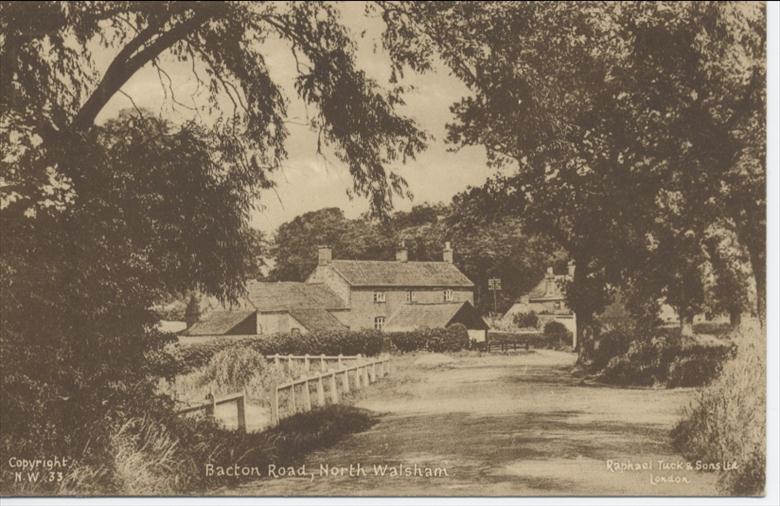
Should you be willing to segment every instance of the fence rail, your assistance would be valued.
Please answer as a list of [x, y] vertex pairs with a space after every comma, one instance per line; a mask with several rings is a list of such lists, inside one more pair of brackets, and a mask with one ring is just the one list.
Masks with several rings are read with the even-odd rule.
[[277, 354], [273, 355], [266, 355], [265, 358], [269, 360], [273, 360], [274, 364], [279, 365], [283, 362], [290, 366], [295, 362], [302, 361], [306, 372], [310, 372], [312, 364], [319, 363], [319, 370], [322, 372], [326, 371], [328, 363], [336, 362], [339, 368], [343, 367], [345, 361], [361, 360], [365, 358], [361, 355], [311, 355], [307, 354], [303, 355], [281, 355]]
[[207, 401], [201, 404], [190, 406], [177, 411], [178, 416], [200, 411], [204, 411], [207, 415], [214, 416], [216, 411], [216, 406], [229, 403], [236, 403], [238, 429], [245, 432], [246, 430], [246, 390], [219, 397], [215, 397], [212, 391], [207, 396]]
[[[271, 401], [271, 424], [276, 425], [283, 419], [296, 413], [311, 411], [313, 407], [311, 391], [312, 384], [316, 387], [317, 406], [326, 406], [328, 396], [331, 404], [338, 403], [340, 398], [338, 380], [341, 379], [342, 394], [350, 392], [354, 382], [354, 389], [357, 390], [374, 382], [388, 374], [390, 358], [386, 357], [345, 367], [336, 370], [322, 371], [315, 375], [302, 378], [278, 385], [273, 390], [273, 397]], [[280, 395], [287, 391], [287, 410], [283, 413], [280, 409]], [[297, 392], [299, 386], [303, 405], [299, 410], [297, 399]], [[328, 387], [328, 395], [326, 397], [325, 388], [326, 383]], [[354, 378], [352, 382], [350, 376]]]
[[[277, 425], [279, 421], [295, 413], [311, 411], [313, 407], [311, 387], [316, 386], [316, 406], [324, 406], [329, 403], [337, 404], [343, 394], [370, 384], [389, 374], [390, 356], [350, 365], [344, 365], [344, 361], [352, 361], [364, 359], [361, 355], [352, 356], [300, 355], [268, 355], [267, 358], [278, 364], [284, 361], [289, 364], [297, 360], [303, 360], [305, 369], [309, 373], [312, 362], [319, 362], [320, 368], [318, 373], [281, 384], [272, 387], [271, 412], [271, 426]], [[176, 414], [183, 415], [200, 411], [204, 411], [207, 415], [214, 416], [218, 405], [235, 403], [239, 430], [246, 432], [246, 405], [247, 397], [246, 390], [218, 397], [211, 392], [207, 396], [206, 402], [181, 409]], [[280, 413], [280, 394], [287, 392], [287, 411]], [[326, 363], [335, 361], [338, 365], [339, 369], [326, 369]], [[299, 409], [295, 390], [301, 390], [300, 394], [303, 406]], [[343, 393], [339, 393], [339, 382]]]

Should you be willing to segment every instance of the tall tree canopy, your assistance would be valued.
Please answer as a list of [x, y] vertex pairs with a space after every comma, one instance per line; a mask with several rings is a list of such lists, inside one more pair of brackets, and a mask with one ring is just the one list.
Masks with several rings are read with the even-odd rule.
[[[516, 167], [515, 175], [497, 178], [486, 187], [510, 214], [521, 215], [535, 232], [546, 234], [567, 250], [577, 263], [577, 272], [566, 293], [582, 327], [609, 301], [609, 287], [628, 283], [650, 270], [669, 274], [656, 295], [672, 296], [686, 319], [701, 307], [703, 299], [696, 263], [711, 224], [718, 222], [735, 230], [750, 254], [759, 295], [758, 312], [763, 309], [764, 247], [764, 127], [765, 35], [763, 7], [758, 5], [702, 3], [587, 3], [573, 9], [566, 3], [399, 3], [381, 2], [378, 8], [389, 28], [383, 43], [403, 64], [405, 55], [438, 54], [472, 92], [454, 105], [448, 140], [457, 145], [484, 145], [492, 165]], [[426, 66], [412, 59], [408, 66], [423, 71]]]
[[[150, 309], [161, 298], [195, 289], [229, 300], [240, 293], [245, 276], [254, 273], [257, 239], [248, 228], [249, 213], [261, 190], [272, 185], [270, 175], [285, 160], [287, 98], [269, 71], [264, 50], [270, 37], [285, 40], [296, 63], [295, 91], [311, 108], [311, 125], [348, 167], [354, 182], [353, 193], [367, 197], [375, 214], [388, 210], [394, 194], [404, 193], [404, 183], [393, 171], [393, 166], [423, 149], [426, 138], [412, 120], [398, 113], [403, 88], [383, 89], [356, 66], [355, 43], [334, 5], [321, 3], [157, 2], [3, 2], [0, 8], [0, 198], [3, 245], [0, 261], [2, 378], [0, 415], [4, 433], [20, 436], [16, 440], [4, 439], [4, 454], [13, 443], [39, 445], [24, 454], [49, 454], [89, 436], [95, 418], [110, 412], [147, 411], [133, 402], [154, 399], [154, 375], [172, 372], [160, 351], [165, 338], [154, 328], [159, 317]], [[145, 67], [157, 69], [168, 101], [182, 107], [163, 62], [172, 60], [188, 65], [203, 92], [190, 121], [173, 123], [136, 107], [101, 125], [94, 123], [100, 112], [137, 71]], [[98, 63], [97, 53], [113, 55], [105, 70]]]

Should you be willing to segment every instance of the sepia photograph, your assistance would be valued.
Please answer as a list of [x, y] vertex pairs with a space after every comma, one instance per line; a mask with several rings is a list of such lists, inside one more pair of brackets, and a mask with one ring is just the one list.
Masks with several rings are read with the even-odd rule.
[[774, 266], [767, 239], [768, 173], [768, 27], [766, 2], [465, 2], [1, 1], [0, 8], [0, 492], [4, 502], [21, 498], [126, 497], [379, 497], [766, 497], [777, 440], [766, 431], [778, 408], [766, 389], [777, 380], [776, 357], [766, 351]]

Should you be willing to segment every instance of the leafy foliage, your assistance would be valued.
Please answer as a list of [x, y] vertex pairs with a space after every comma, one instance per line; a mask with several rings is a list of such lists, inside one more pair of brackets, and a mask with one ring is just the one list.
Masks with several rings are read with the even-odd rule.
[[471, 92], [451, 106], [456, 120], [448, 125], [448, 140], [455, 145], [484, 145], [492, 166], [509, 168], [483, 188], [499, 215], [524, 217], [527, 231], [551, 238], [571, 256], [578, 267], [567, 291], [567, 303], [576, 313], [581, 331], [593, 325], [592, 317], [608, 304], [616, 287], [633, 286], [645, 301], [666, 296], [687, 322], [703, 307], [702, 248], [713, 224], [735, 232], [749, 253], [757, 290], [757, 312], [762, 314], [764, 273], [764, 126], [765, 39], [764, 8], [758, 5], [653, 3], [637, 4], [595, 2], [573, 8], [563, 3], [407, 3], [380, 2], [378, 9], [389, 28], [383, 42], [403, 67], [426, 68], [412, 57], [438, 55]]
[[[158, 377], [170, 377], [176, 368], [164, 345], [173, 338], [155, 331], [158, 315], [150, 309], [156, 304], [195, 290], [229, 301], [241, 294], [245, 277], [257, 275], [257, 236], [248, 228], [248, 218], [261, 190], [272, 186], [270, 175], [286, 158], [286, 99], [270, 74], [264, 52], [269, 36], [289, 42], [297, 59], [296, 94], [312, 108], [311, 126], [348, 166], [354, 181], [353, 194], [368, 197], [375, 215], [387, 211], [394, 194], [404, 194], [404, 182], [389, 169], [422, 149], [426, 138], [412, 120], [398, 113], [403, 88], [383, 89], [356, 66], [355, 46], [334, 5], [293, 3], [119, 2], [0, 3], [0, 125], [0, 200], [3, 241], [0, 264], [2, 378], [0, 408], [4, 450], [11, 448], [20, 456], [80, 453], [90, 439], [92, 422], [111, 415], [123, 420], [146, 413], [154, 403], [166, 404], [154, 392]], [[137, 107], [96, 126], [95, 118], [141, 67], [157, 69], [167, 104], [182, 109], [164, 66], [169, 60], [188, 63], [202, 92], [193, 104], [192, 119], [176, 125]], [[103, 54], [113, 58], [105, 69], [98, 62]], [[88, 451], [101, 451], [94, 443]]]
[[515, 314], [513, 318], [513, 322], [517, 327], [522, 328], [537, 328], [539, 323], [539, 319], [537, 315], [534, 311], [532, 311], [525, 313], [519, 313]]
[[404, 353], [418, 351], [427, 351], [439, 353], [460, 351], [469, 347], [469, 337], [466, 327], [461, 324], [455, 324], [445, 328], [424, 328], [406, 332], [397, 332], [389, 333], [388, 338], [393, 347], [399, 351]]

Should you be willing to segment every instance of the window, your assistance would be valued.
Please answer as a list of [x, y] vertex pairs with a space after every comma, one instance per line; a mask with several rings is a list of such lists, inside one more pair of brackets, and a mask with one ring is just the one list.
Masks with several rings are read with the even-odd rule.
[[386, 296], [385, 292], [377, 291], [373, 292], [373, 297], [374, 303], [385, 303], [386, 301]]
[[385, 322], [385, 317], [382, 316], [378, 316], [374, 318], [374, 329], [377, 330], [382, 330]]
[[293, 327], [290, 332], [291, 336], [300, 336], [301, 333], [299, 328], [295, 327]]
[[415, 292], [412, 290], [408, 290], [406, 293], [406, 301], [407, 303], [411, 303], [415, 301]]
[[453, 301], [453, 291], [450, 289], [446, 289], [448, 290], [444, 290], [444, 300], [445, 302], [449, 302]]
[[561, 309], [561, 302], [555, 302], [554, 305], [554, 309], [559, 310]]

